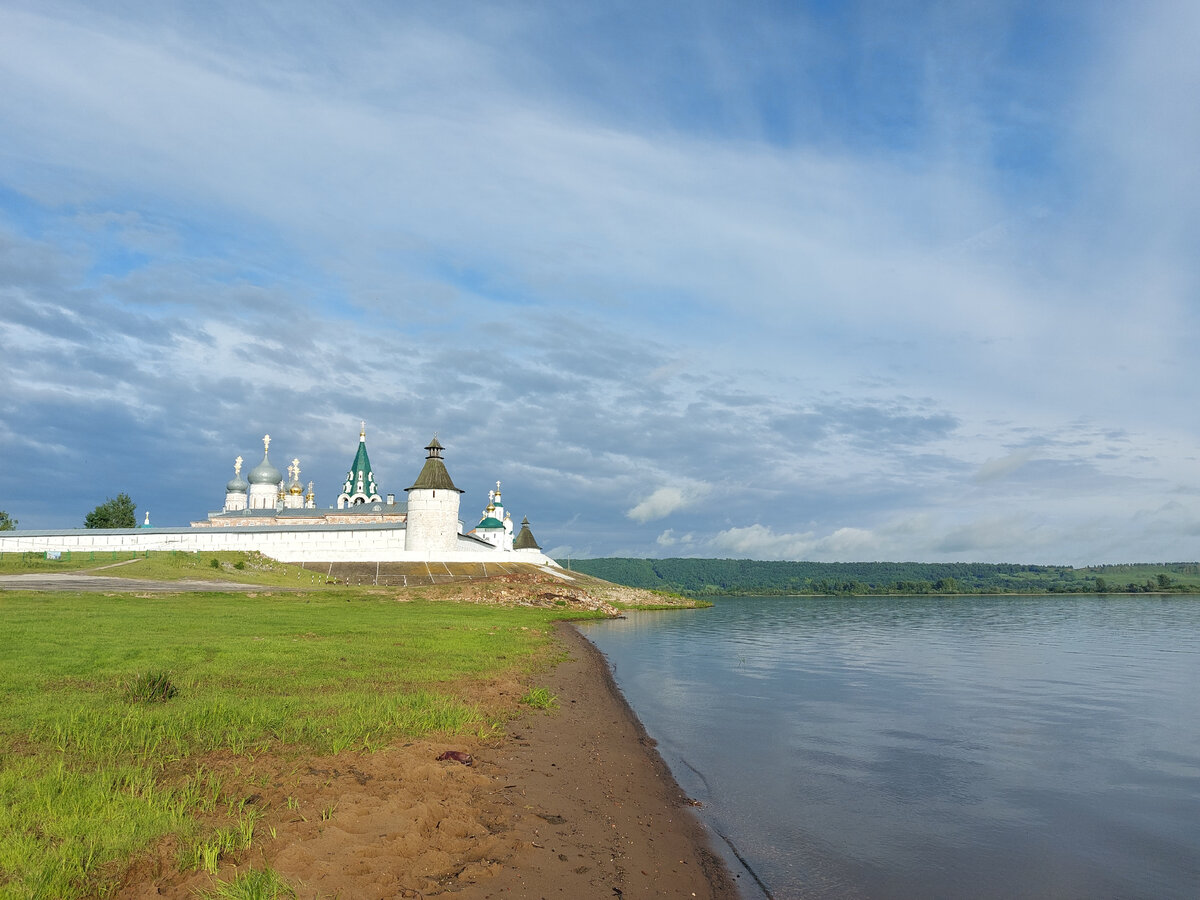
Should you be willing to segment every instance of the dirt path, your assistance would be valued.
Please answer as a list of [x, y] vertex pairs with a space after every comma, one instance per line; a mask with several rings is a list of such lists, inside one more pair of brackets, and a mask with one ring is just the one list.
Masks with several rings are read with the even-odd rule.
[[243, 584], [233, 582], [196, 580], [162, 581], [95, 575], [82, 572], [78, 573], [60, 573], [8, 575], [0, 575], [0, 590], [76, 591], [89, 592], [204, 592], [285, 591], [292, 589], [272, 586]]

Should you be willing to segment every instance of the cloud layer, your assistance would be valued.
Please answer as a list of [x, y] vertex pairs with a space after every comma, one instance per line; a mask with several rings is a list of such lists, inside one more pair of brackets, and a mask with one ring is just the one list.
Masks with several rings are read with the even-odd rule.
[[0, 453], [0, 505], [27, 527], [76, 526], [98, 501], [125, 490], [162, 525], [189, 521], [220, 505], [234, 455], [252, 457], [265, 430], [331, 504], [364, 420], [381, 488], [399, 493], [415, 478], [427, 438], [437, 430], [470, 518], [495, 479], [547, 549], [578, 556], [676, 553], [784, 558], [1088, 562], [1199, 557], [1194, 406], [1200, 195], [1196, 171], [1199, 14], [1191, 3], [1153, 3], [1132, 12], [958, 3], [902, 8], [692, 4], [671, 19], [638, 5], [481, 4], [457, 15], [436, 4], [293, 4], [285, 17], [235, 4], [126, 6], [0, 3]]

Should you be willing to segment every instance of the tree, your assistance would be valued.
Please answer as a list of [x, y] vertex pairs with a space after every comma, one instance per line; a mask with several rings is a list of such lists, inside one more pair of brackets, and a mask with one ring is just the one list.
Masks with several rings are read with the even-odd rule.
[[110, 498], [95, 508], [92, 512], [88, 513], [85, 519], [85, 527], [91, 529], [101, 529], [132, 528], [136, 527], [135, 505], [129, 496], [124, 493], [119, 493], [116, 498]]
[[18, 520], [11, 518], [7, 512], [0, 510], [0, 531], [15, 530], [18, 524]]

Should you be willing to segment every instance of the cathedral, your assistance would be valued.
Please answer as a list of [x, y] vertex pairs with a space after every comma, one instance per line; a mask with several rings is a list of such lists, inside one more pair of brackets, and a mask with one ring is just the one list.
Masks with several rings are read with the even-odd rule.
[[404, 526], [404, 549], [421, 551], [438, 550], [449, 552], [487, 547], [499, 552], [540, 551], [526, 517], [515, 535], [512, 517], [503, 504], [499, 480], [488, 495], [488, 503], [478, 523], [467, 532], [459, 518], [459, 500], [463, 491], [455, 486], [442, 457], [444, 449], [435, 436], [426, 448], [426, 462], [412, 485], [404, 489], [409, 499], [397, 503], [395, 493], [381, 495], [368, 455], [364, 421], [355, 454], [333, 508], [318, 509], [313, 480], [306, 485], [300, 480], [300, 459], [295, 456], [287, 466], [287, 477], [269, 460], [270, 435], [263, 435], [264, 458], [242, 478], [243, 456], [235, 458], [234, 477], [226, 484], [224, 506], [205, 520], [190, 523], [194, 527], [264, 527], [382, 523]]
[[451, 564], [481, 565], [486, 575], [488, 562], [530, 564], [568, 580], [556, 562], [541, 551], [525, 518], [516, 534], [497, 482], [477, 524], [467, 530], [459, 517], [462, 491], [455, 484], [444, 462], [444, 448], [435, 436], [426, 447], [423, 465], [401, 501], [381, 490], [367, 452], [364, 423], [351, 466], [333, 506], [318, 508], [314, 482], [303, 483], [299, 456], [292, 458], [284, 473], [270, 460], [271, 437], [263, 436], [263, 460], [242, 476], [243, 457], [236, 457], [233, 478], [226, 483], [222, 508], [186, 526], [153, 527], [148, 520], [142, 527], [127, 529], [78, 529], [0, 532], [0, 552], [179, 552], [202, 553], [227, 551], [254, 552], [285, 562], [332, 564], [338, 562], [409, 562], [422, 566], [429, 577], [452, 577]]

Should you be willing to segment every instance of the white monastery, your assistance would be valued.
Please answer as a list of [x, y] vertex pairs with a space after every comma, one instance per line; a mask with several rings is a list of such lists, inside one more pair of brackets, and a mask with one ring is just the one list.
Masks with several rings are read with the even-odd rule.
[[557, 567], [556, 563], [542, 553], [525, 518], [515, 538], [512, 518], [503, 506], [499, 481], [488, 495], [489, 501], [478, 524], [466, 532], [459, 517], [461, 490], [454, 484], [442, 456], [444, 449], [435, 436], [427, 446], [424, 464], [412, 485], [405, 489], [408, 502], [397, 502], [393, 493], [381, 497], [367, 452], [364, 422], [356, 453], [334, 508], [317, 509], [313, 482], [301, 483], [299, 457], [292, 458], [285, 475], [269, 460], [270, 435], [263, 436], [264, 458], [242, 478], [242, 456], [235, 459], [234, 476], [226, 485], [223, 508], [185, 527], [156, 528], [146, 524], [134, 529], [86, 529], [0, 532], [0, 552], [85, 551], [256, 551], [283, 562], [382, 562], [427, 561], [468, 562], [510, 561]]

